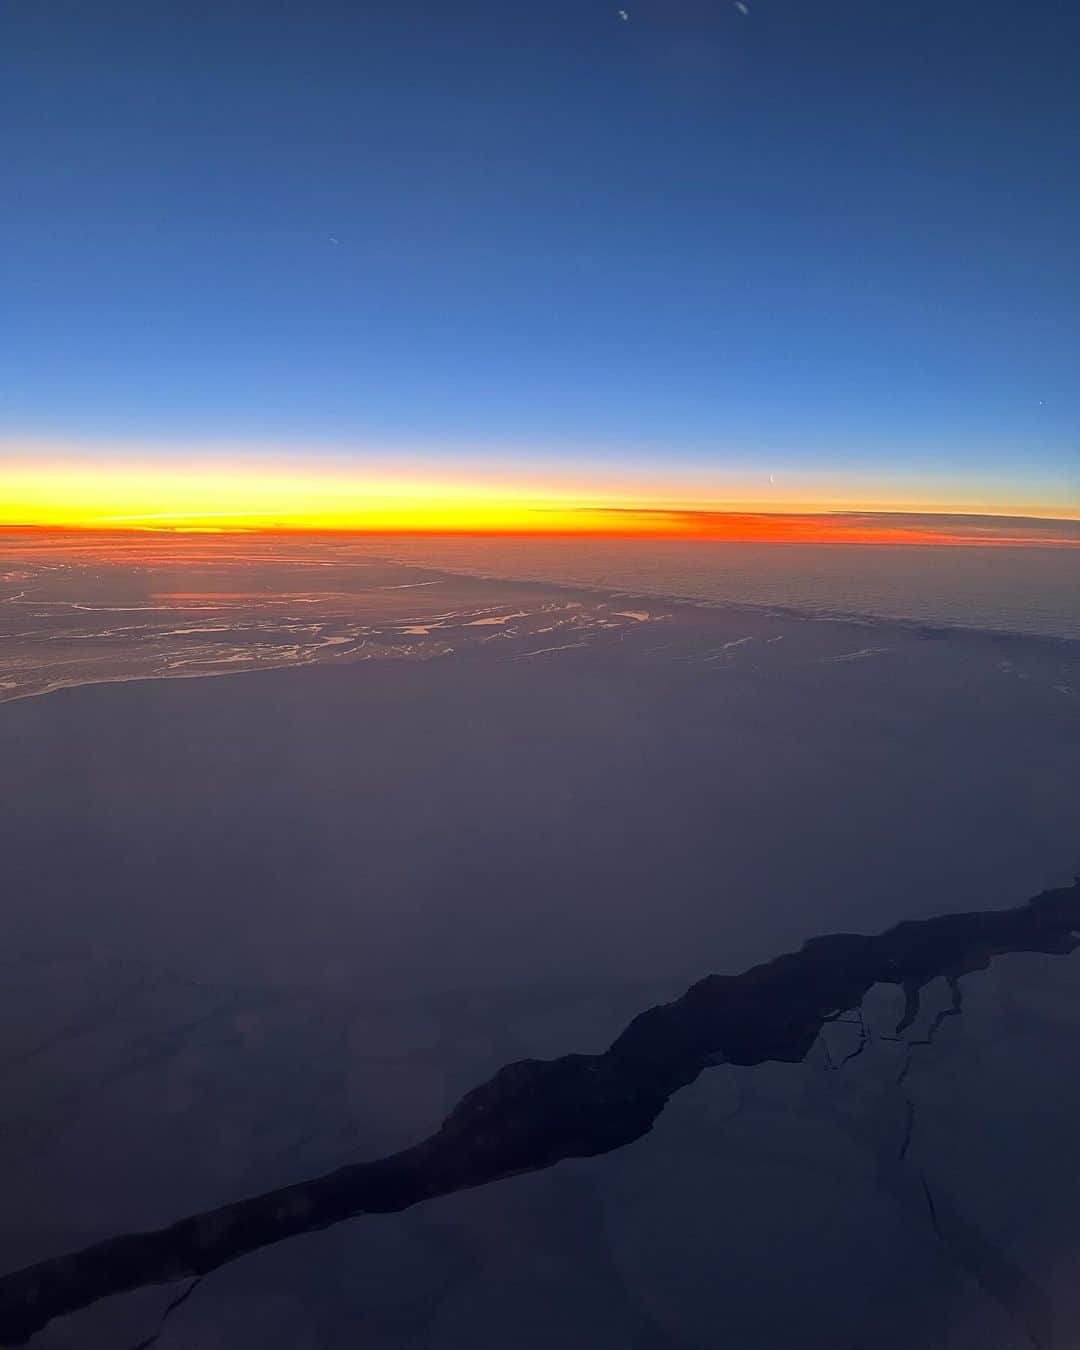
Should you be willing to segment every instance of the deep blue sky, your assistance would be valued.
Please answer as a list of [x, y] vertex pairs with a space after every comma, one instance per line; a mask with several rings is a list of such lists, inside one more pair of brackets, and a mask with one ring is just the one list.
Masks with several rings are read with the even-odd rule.
[[625, 0], [628, 22], [613, 4], [583, 0], [524, 3], [102, 3], [16, 0], [5, 9], [0, 79], [4, 134], [2, 418], [15, 438], [188, 447], [209, 442], [321, 447], [412, 445], [431, 452], [727, 470], [960, 481], [969, 494], [1080, 508], [1080, 10], [1069, 4], [988, 0], [750, 0], [747, 16], [726, 0]]

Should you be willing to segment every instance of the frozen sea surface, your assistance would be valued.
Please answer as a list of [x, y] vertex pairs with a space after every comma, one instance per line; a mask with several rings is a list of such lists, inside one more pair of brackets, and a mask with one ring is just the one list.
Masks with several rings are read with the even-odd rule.
[[760, 544], [707, 541], [516, 540], [439, 539], [374, 539], [361, 545], [369, 551], [419, 564], [510, 578], [524, 578], [690, 599], [713, 604], [738, 604], [796, 610], [820, 617], [874, 617], [925, 624], [1080, 637], [1080, 547], [982, 547], [831, 544]]
[[[16, 678], [40, 681], [0, 707], [0, 880], [5, 918], [0, 1024], [5, 1090], [0, 1147], [0, 1269], [7, 1271], [405, 1147], [429, 1135], [464, 1093], [516, 1059], [600, 1053], [634, 1016], [712, 972], [731, 976], [822, 934], [880, 931], [901, 920], [1019, 905], [1080, 865], [1080, 646], [1071, 640], [886, 621], [826, 621], [771, 609], [682, 605], [625, 582], [621, 599], [593, 587], [441, 575], [367, 556], [317, 582], [311, 555], [271, 561], [255, 547], [248, 561], [209, 556], [203, 578], [160, 576], [167, 559], [57, 561], [20, 619]], [[46, 1328], [35, 1346], [129, 1348], [160, 1332], [162, 1350], [316, 1350], [544, 1346], [693, 1350], [730, 1340], [751, 1350], [783, 1346], [1066, 1350], [1080, 1335], [1075, 1046], [1080, 1020], [1076, 956], [1027, 953], [961, 977], [959, 1016], [946, 978], [931, 984], [909, 1022], [902, 989], [878, 984], [855, 1014], [828, 1025], [799, 1063], [720, 1064], [673, 1098], [651, 1131], [629, 1148], [276, 1244], [207, 1276], [106, 1300]], [[173, 677], [184, 655], [241, 672], [217, 679]], [[71, 648], [75, 631], [98, 634], [93, 670]], [[257, 657], [291, 641], [317, 654], [308, 661]]]

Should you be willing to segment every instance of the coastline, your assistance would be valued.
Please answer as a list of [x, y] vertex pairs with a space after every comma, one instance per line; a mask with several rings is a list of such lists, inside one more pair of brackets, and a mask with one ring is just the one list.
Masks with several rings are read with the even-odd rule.
[[[192, 679], [376, 659], [443, 660], [460, 656], [485, 636], [467, 630], [499, 624], [499, 637], [527, 636], [531, 626], [513, 622], [554, 609], [589, 609], [600, 624], [610, 626], [615, 619], [633, 620], [632, 607], [691, 626], [697, 621], [703, 631], [740, 619], [758, 626], [772, 622], [833, 631], [861, 629], [885, 636], [934, 641], [967, 641], [1060, 659], [1069, 667], [1080, 658], [1080, 636], [950, 623], [857, 612], [831, 611], [676, 594], [666, 589], [627, 589], [529, 576], [504, 576], [478, 569], [422, 566], [402, 558], [382, 554], [365, 558], [360, 566], [392, 569], [389, 574], [423, 578], [348, 595], [348, 620], [344, 618], [342, 594], [335, 592], [304, 597], [303, 628], [320, 634], [307, 643], [295, 641], [297, 623], [282, 623], [277, 613], [262, 618], [256, 602], [245, 610], [242, 624], [228, 617], [237, 607], [229, 596], [218, 605], [210, 592], [194, 610], [181, 604], [140, 606], [143, 628], [129, 624], [113, 631], [104, 621], [100, 637], [88, 632], [73, 635], [106, 653], [106, 664], [81, 671], [65, 634], [45, 632], [35, 648], [32, 628], [12, 633], [0, 657], [0, 705], [93, 683], [114, 683], [153, 679]], [[206, 642], [193, 651], [190, 643], [166, 642], [171, 636], [220, 632], [231, 640], [221, 651]], [[604, 649], [607, 636], [598, 627], [585, 641], [554, 645], [548, 650]], [[406, 641], [408, 634], [429, 635], [434, 628], [448, 635], [444, 646]], [[448, 623], [438, 601], [452, 590], [458, 610], [457, 623]], [[72, 604], [82, 618], [119, 613], [121, 609]], [[402, 592], [397, 612], [387, 614], [387, 593]], [[514, 612], [523, 595], [532, 600], [532, 611]], [[195, 614], [195, 627], [169, 628]], [[1064, 693], [1080, 686], [1079, 680], [1059, 682]], [[17, 649], [18, 641], [30, 642], [30, 658]], [[52, 667], [69, 671], [62, 678], [48, 678]], [[41, 672], [28, 681], [20, 664]], [[421, 588], [434, 587], [430, 604]], [[433, 609], [438, 621], [424, 626]], [[249, 643], [242, 631], [255, 631]], [[288, 610], [287, 600], [275, 607]]]

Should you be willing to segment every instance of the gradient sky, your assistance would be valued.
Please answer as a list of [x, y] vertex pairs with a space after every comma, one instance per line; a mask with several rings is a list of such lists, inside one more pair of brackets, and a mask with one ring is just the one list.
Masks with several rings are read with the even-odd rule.
[[212, 484], [262, 476], [458, 486], [558, 500], [1010, 510], [1080, 516], [1080, 68], [1080, 11], [1059, 1], [747, 0], [748, 13], [726, 0], [624, 0], [626, 7], [588, 0], [296, 3], [49, 2], [8, 8], [0, 67], [4, 142], [2, 420], [0, 518], [69, 516], [59, 484], [97, 473], [102, 515], [172, 502], [151, 486], [186, 474], [212, 486], [183, 499], [183, 511], [236, 509]]

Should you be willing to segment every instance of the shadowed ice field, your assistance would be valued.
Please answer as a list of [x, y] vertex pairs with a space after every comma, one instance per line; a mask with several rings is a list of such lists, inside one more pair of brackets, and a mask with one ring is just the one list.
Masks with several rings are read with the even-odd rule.
[[[31, 694], [0, 706], [0, 885], [4, 899], [0, 1268], [6, 1272], [404, 1148], [430, 1135], [465, 1092], [517, 1059], [601, 1053], [636, 1015], [712, 972], [731, 976], [823, 934], [882, 931], [901, 920], [1019, 906], [1046, 887], [1068, 883], [1080, 861], [1080, 650], [1065, 640], [689, 605], [541, 581], [497, 582], [370, 560], [334, 587], [272, 577], [254, 605], [246, 587], [103, 570], [91, 583], [110, 606], [149, 590], [232, 610], [233, 619], [109, 618], [79, 608], [57, 622], [40, 594], [3, 661]], [[907, 1026], [902, 988], [875, 983], [856, 1012], [826, 1025], [799, 1063], [718, 1064], [672, 1098], [650, 1132], [619, 1151], [290, 1239], [210, 1273], [162, 1324], [161, 1313], [192, 1281], [149, 1287], [53, 1321], [32, 1344], [130, 1348], [160, 1331], [159, 1347], [309, 1347], [604, 1346], [664, 1350], [730, 1341], [744, 1347], [1068, 1347], [1080, 1333], [1074, 1152], [1080, 991], [1074, 957], [1019, 950], [960, 978], [960, 1015], [946, 974], [929, 982]], [[297, 664], [250, 656], [305, 613], [293, 601], [317, 590], [345, 595], [303, 638], [315, 655]], [[226, 679], [152, 679], [189, 641], [209, 666], [233, 649], [255, 668]], [[70, 667], [73, 623], [99, 633], [95, 670]], [[89, 604], [55, 576], [44, 599]], [[226, 636], [176, 632], [215, 623]]]

